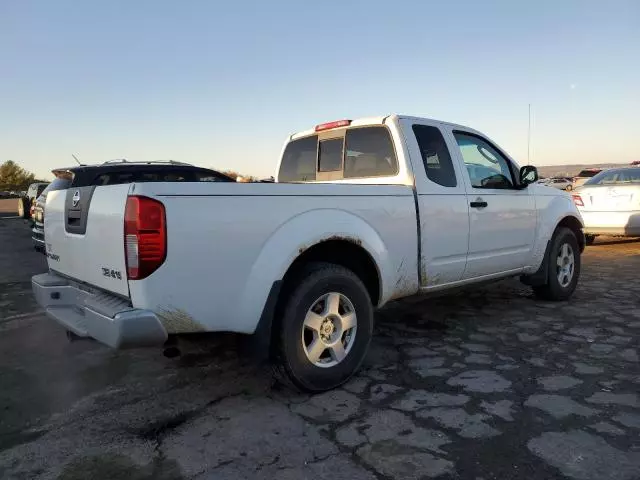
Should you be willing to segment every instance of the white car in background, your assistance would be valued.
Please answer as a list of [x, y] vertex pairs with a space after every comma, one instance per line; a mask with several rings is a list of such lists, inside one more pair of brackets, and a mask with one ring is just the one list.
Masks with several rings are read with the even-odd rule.
[[572, 184], [574, 190], [587, 182], [591, 178], [604, 170], [601, 168], [586, 168], [588, 169], [581, 170], [576, 177], [573, 178], [573, 186]]
[[640, 237], [640, 167], [626, 167], [605, 170], [591, 178], [581, 187], [575, 190], [573, 196], [574, 201], [582, 216], [585, 226], [584, 230], [587, 244], [591, 244], [597, 235], [608, 235], [634, 237]]

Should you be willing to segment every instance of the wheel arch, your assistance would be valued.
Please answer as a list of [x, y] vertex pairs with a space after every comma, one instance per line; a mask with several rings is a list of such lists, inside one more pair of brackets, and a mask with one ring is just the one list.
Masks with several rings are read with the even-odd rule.
[[374, 259], [367, 249], [362, 246], [361, 242], [354, 238], [348, 237], [332, 236], [315, 244], [301, 252], [290, 265], [283, 277], [283, 283], [284, 289], [308, 264], [321, 262], [339, 265], [353, 272], [364, 284], [374, 306], [379, 304], [382, 294], [382, 283], [379, 269]]
[[368, 288], [375, 306], [385, 302], [391, 294], [397, 272], [392, 268], [387, 247], [377, 231], [362, 218], [349, 212], [336, 209], [316, 209], [297, 216], [280, 225], [264, 243], [253, 264], [240, 297], [240, 307], [243, 317], [257, 319], [268, 303], [268, 295], [275, 282], [279, 282], [281, 289], [295, 270], [308, 261], [321, 261], [343, 265], [358, 274]]
[[536, 193], [537, 223], [536, 235], [530, 258], [529, 265], [525, 268], [524, 275], [531, 275], [537, 272], [542, 264], [546, 254], [548, 243], [560, 226], [570, 228], [578, 238], [578, 242], [581, 253], [584, 249], [585, 245], [584, 234], [582, 233], [583, 223], [581, 216], [570, 195], [559, 191], [557, 195], [537, 195], [537, 191], [544, 192], [543, 186], [533, 191]]
[[553, 232], [553, 236], [558, 229], [562, 227], [569, 228], [575, 235], [577, 239], [581, 254], [584, 251], [586, 243], [585, 237], [583, 231], [583, 224], [576, 216], [572, 215], [566, 215], [558, 222]]
[[582, 221], [574, 215], [568, 214], [559, 219], [556, 223], [552, 232], [548, 237], [544, 245], [542, 258], [538, 268], [535, 272], [523, 275], [520, 278], [524, 284], [532, 286], [539, 286], [547, 283], [548, 279], [549, 257], [549, 252], [552, 240], [559, 228], [568, 228], [575, 234], [578, 242], [580, 253], [584, 251], [586, 244], [585, 237], [582, 230], [583, 226]]

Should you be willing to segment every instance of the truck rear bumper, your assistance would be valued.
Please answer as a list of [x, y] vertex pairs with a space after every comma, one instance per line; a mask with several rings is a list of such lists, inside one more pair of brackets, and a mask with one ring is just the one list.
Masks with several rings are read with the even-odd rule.
[[32, 287], [37, 302], [44, 308], [47, 315], [68, 330], [81, 337], [90, 337], [113, 348], [122, 348], [161, 345], [167, 340], [167, 333], [156, 314], [151, 311], [133, 308], [129, 303], [118, 297], [99, 291], [88, 289], [53, 273], [45, 273], [32, 277]]

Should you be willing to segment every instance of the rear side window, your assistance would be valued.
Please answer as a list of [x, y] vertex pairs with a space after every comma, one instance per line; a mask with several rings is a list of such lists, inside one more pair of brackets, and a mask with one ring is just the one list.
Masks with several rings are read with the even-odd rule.
[[95, 184], [99, 186], [121, 184], [134, 182], [135, 180], [134, 174], [131, 172], [110, 172], [98, 176], [96, 180]]
[[[133, 181], [146, 183], [153, 182], [174, 182], [191, 181], [193, 180], [193, 172], [169, 171], [159, 172], [147, 171], [139, 172], [134, 174]], [[119, 183], [126, 183], [130, 181], [127, 176], [122, 177], [121, 174], [116, 174], [117, 176], [115, 180]], [[118, 180], [125, 180], [127, 181], [120, 181]]]
[[219, 174], [215, 174], [211, 172], [203, 171], [195, 171], [195, 181], [204, 182], [234, 182], [234, 180], [229, 177], [225, 175]]
[[427, 177], [433, 182], [445, 187], [457, 187], [457, 182], [451, 156], [445, 141], [439, 129], [433, 126], [419, 125], [413, 125], [412, 129], [416, 137], [419, 147]]
[[278, 182], [312, 181], [316, 180], [316, 164], [318, 144], [318, 139], [316, 135], [292, 141], [286, 146], [281, 163], [280, 168]]
[[217, 175], [213, 172], [209, 171], [169, 169], [155, 171], [150, 170], [134, 171], [129, 170], [119, 171], [112, 171], [104, 173], [98, 176], [94, 183], [99, 186], [104, 185], [111, 185], [138, 182], [146, 183], [157, 182], [229, 182], [233, 180], [223, 175]]
[[384, 127], [366, 127], [346, 130], [345, 141], [345, 147], [344, 178], [358, 178], [396, 175], [398, 169], [397, 161], [393, 145], [388, 130]]

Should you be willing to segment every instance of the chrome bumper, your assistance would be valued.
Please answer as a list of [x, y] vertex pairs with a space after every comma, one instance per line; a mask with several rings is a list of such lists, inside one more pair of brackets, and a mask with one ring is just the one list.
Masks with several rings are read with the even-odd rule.
[[167, 333], [156, 314], [147, 310], [135, 309], [126, 301], [104, 292], [92, 291], [53, 273], [45, 273], [32, 277], [32, 288], [37, 301], [45, 310], [48, 317], [56, 321], [66, 329], [81, 337], [90, 337], [113, 348], [120, 348], [162, 345], [167, 339]]
[[32, 242], [35, 249], [44, 252], [45, 248], [44, 231], [37, 223], [32, 229]]

